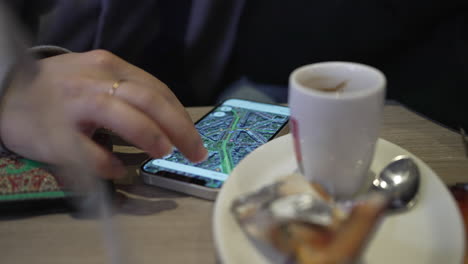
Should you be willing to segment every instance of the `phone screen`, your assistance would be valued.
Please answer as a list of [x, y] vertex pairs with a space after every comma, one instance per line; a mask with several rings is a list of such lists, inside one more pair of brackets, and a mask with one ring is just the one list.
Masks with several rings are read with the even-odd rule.
[[289, 118], [289, 107], [260, 103], [237, 99], [229, 99], [211, 111], [196, 123], [195, 127], [199, 132], [209, 153], [206, 161], [199, 163], [191, 163], [177, 150], [162, 159], [152, 159], [143, 164], [142, 168], [145, 172], [161, 176], [189, 182], [211, 188], [220, 188], [234, 167], [248, 154], [261, 145], [273, 138], [285, 125]]

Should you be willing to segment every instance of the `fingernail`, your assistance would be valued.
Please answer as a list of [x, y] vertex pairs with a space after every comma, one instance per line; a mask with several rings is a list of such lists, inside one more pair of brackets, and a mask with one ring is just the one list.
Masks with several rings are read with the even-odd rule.
[[196, 157], [196, 161], [197, 163], [205, 161], [208, 157], [208, 152], [206, 148], [203, 145], [199, 147], [197, 153]]
[[169, 150], [165, 152], [162, 156], [163, 157], [167, 156], [173, 153], [175, 149], [174, 146], [172, 146], [168, 149]]

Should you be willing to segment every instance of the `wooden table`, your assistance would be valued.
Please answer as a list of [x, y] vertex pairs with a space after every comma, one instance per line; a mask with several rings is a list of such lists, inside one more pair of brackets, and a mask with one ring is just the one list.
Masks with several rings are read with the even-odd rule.
[[[114, 216], [116, 227], [120, 230], [122, 254], [130, 253], [130, 263], [216, 263], [215, 252], [212, 236], [212, 217], [213, 203], [142, 184], [135, 172], [137, 165], [145, 158], [143, 154], [129, 154], [139, 152], [131, 147], [118, 146], [115, 150], [126, 153], [118, 154], [125, 159], [130, 175], [118, 185], [121, 203]], [[39, 216], [0, 221], [0, 263], [33, 263], [37, 264], [66, 263], [105, 263], [106, 255], [100, 230], [101, 224], [94, 219], [78, 219], [68, 214], [51, 214]], [[435, 171], [447, 185], [462, 181], [468, 182], [468, 162], [461, 143], [460, 135], [433, 123], [399, 106], [385, 106], [384, 121], [381, 137], [399, 145], [421, 158]], [[188, 109], [194, 120], [199, 118], [211, 108], [202, 107]]]

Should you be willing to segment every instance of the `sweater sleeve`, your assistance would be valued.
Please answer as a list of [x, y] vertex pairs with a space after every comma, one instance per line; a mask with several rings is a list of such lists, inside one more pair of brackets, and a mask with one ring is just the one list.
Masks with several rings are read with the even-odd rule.
[[34, 58], [38, 59], [42, 59], [55, 56], [60, 55], [67, 53], [71, 53], [71, 51], [67, 49], [58, 46], [48, 45], [39, 45], [41, 46], [36, 46], [29, 49], [28, 51]]
[[[23, 28], [19, 25], [25, 26], [29, 23], [19, 23], [18, 18], [28, 18], [37, 19], [38, 15], [49, 7], [52, 2], [47, 0], [43, 1], [42, 5], [47, 8], [40, 8], [34, 4], [27, 5], [24, 1], [19, 0], [14, 2], [0, 3], [0, 112], [1, 110], [1, 101], [9, 88], [12, 74], [14, 70], [22, 60], [29, 57], [33, 57], [37, 59], [45, 58], [70, 52], [70, 51], [60, 47], [52, 46], [39, 46], [28, 49], [27, 42], [28, 37], [26, 32], [32, 33], [30, 27]], [[4, 146], [0, 137], [0, 154], [8, 153], [11, 154]], [[26, 12], [24, 7], [28, 7], [36, 13]], [[20, 21], [27, 22], [22, 19]], [[38, 23], [30, 23], [32, 25]], [[27, 54], [25, 55], [25, 49]]]
[[[45, 58], [59, 55], [72, 52], [62, 47], [47, 45], [42, 45], [40, 46], [36, 46], [28, 49], [27, 52], [29, 55], [36, 59], [41, 59]], [[2, 99], [4, 94], [5, 94], [9, 84], [11, 80], [11, 76], [13, 69], [16, 65], [16, 61], [10, 58], [9, 60], [3, 62], [0, 72], [0, 100]], [[15, 153], [7, 149], [0, 137], [0, 155], [11, 155]]]

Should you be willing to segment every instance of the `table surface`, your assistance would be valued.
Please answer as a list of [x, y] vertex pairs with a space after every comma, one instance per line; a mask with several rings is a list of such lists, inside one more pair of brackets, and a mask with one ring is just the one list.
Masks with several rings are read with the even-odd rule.
[[[114, 236], [120, 236], [118, 250], [123, 255], [129, 256], [128, 263], [216, 263], [215, 251], [212, 235], [212, 220], [213, 202], [203, 200], [142, 184], [136, 173], [137, 166], [146, 157], [135, 148], [126, 146], [116, 146], [115, 150], [128, 166], [128, 177], [117, 182], [118, 194], [118, 206], [114, 213], [112, 226], [120, 231]], [[85, 219], [66, 213], [59, 213], [0, 220], [0, 258], [2, 263], [105, 263], [109, 258], [106, 254], [106, 244], [101, 231], [103, 226], [110, 227], [109, 223], [104, 225], [92, 218]], [[457, 182], [468, 182], [468, 164], [460, 135], [425, 119], [401, 106], [385, 106], [381, 137], [406, 149], [420, 158], [430, 166], [447, 185]], [[187, 108], [193, 119], [197, 119], [211, 109], [210, 107]]]

